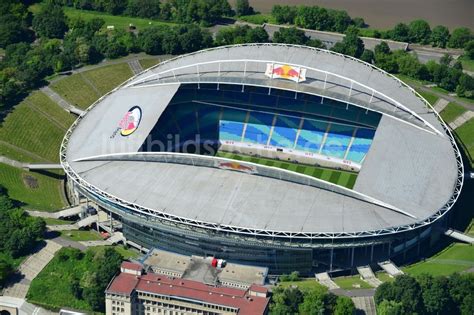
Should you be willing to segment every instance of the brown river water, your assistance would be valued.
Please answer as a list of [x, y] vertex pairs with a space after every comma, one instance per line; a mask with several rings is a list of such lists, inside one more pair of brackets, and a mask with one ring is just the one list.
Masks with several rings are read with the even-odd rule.
[[346, 10], [351, 17], [363, 17], [367, 24], [374, 28], [385, 29], [392, 28], [397, 22], [409, 22], [415, 19], [424, 19], [428, 21], [432, 27], [436, 25], [444, 25], [451, 29], [462, 26], [467, 27], [474, 31], [474, 0], [250, 0], [250, 4], [257, 11], [264, 13], [269, 13], [274, 4], [289, 5], [317, 5], [322, 7]]

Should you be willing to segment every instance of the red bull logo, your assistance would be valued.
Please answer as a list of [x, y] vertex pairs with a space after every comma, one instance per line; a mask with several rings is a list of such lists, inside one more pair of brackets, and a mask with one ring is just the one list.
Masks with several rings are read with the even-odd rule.
[[219, 160], [217, 167], [230, 170], [239, 171], [249, 173], [256, 173], [256, 168], [251, 166], [240, 164], [242, 163], [234, 162], [220, 162]]
[[296, 67], [288, 65], [278, 64], [267, 64], [267, 68], [265, 74], [265, 75], [271, 78], [277, 78], [291, 80], [299, 83], [306, 80], [305, 76], [306, 72], [306, 69], [300, 67]]

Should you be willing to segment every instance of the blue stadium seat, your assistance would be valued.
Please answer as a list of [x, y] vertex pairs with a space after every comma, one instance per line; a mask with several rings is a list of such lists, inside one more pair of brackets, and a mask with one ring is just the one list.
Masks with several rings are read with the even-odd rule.
[[322, 149], [321, 153], [328, 156], [340, 158], [344, 158], [346, 152], [351, 139], [355, 129], [355, 127], [339, 124], [332, 123], [330, 127], [328, 132], [327, 137]]
[[220, 120], [219, 135], [219, 140], [226, 140], [241, 141], [244, 127], [244, 123], [246, 119], [247, 111], [238, 110], [226, 108], [223, 109], [222, 119]]
[[274, 115], [272, 114], [251, 111], [249, 115], [249, 119], [247, 125], [244, 137], [244, 141], [252, 143], [267, 144], [271, 127], [273, 120]]
[[302, 129], [297, 140], [296, 147], [294, 147], [298, 150], [311, 152], [318, 153], [320, 149], [324, 135], [328, 126], [328, 123], [319, 121], [305, 119]]
[[293, 148], [296, 138], [301, 118], [296, 118], [283, 116], [279, 115], [277, 118], [276, 123], [273, 130], [270, 142], [271, 145], [290, 148]]
[[359, 128], [356, 133], [355, 137], [349, 149], [349, 151], [346, 157], [347, 160], [353, 161], [357, 163], [361, 163], [369, 150], [375, 134], [375, 130], [371, 129]]

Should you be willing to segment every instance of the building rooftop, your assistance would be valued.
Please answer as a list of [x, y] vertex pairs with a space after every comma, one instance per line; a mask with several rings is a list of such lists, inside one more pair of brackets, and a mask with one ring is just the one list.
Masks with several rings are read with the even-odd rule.
[[[129, 295], [134, 291], [159, 295], [170, 296], [175, 299], [181, 299], [201, 301], [207, 303], [224, 306], [231, 307], [238, 309], [240, 314], [263, 314], [268, 306], [269, 298], [254, 296], [248, 290], [244, 290], [222, 287], [216, 287], [207, 285], [196, 281], [183, 279], [177, 279], [151, 273], [140, 276], [133, 276], [125, 273], [121, 273], [114, 278], [106, 292], [116, 294]], [[267, 293], [267, 288], [261, 287], [253, 286], [253, 291]]]
[[157, 272], [157, 269], [162, 269], [178, 273], [183, 274], [189, 266], [191, 262], [191, 258], [188, 256], [182, 255], [161, 250], [155, 248], [147, 255], [144, 261], [145, 265], [150, 267], [154, 272]]
[[[210, 229], [274, 236], [278, 233], [298, 233], [304, 237], [310, 234], [320, 235], [384, 231], [425, 221], [438, 212], [458, 189], [458, 165], [452, 145], [435, 113], [407, 87], [392, 77], [359, 61], [326, 51], [285, 45], [251, 45], [219, 48], [178, 57], [136, 76], [125, 85], [103, 99], [84, 116], [74, 130], [67, 145], [66, 158], [68, 173], [75, 172], [94, 193], [99, 191], [116, 202], [118, 196], [124, 204], [141, 207], [147, 212], [164, 219]], [[213, 167], [196, 167], [191, 163], [166, 163], [155, 159], [152, 154], [133, 158], [182, 82], [212, 82], [214, 81], [263, 85], [325, 95], [360, 106], [366, 106], [383, 114], [372, 143], [351, 193], [341, 193], [341, 189], [329, 189], [325, 186], [314, 187], [268, 177], [224, 170]], [[267, 61], [298, 64], [333, 73], [330, 84], [323, 89], [324, 77], [323, 73], [307, 71], [307, 81], [299, 83], [268, 79], [264, 74]], [[143, 109], [142, 121], [138, 130], [128, 137], [115, 136], [118, 123], [129, 109], [138, 104]], [[356, 81], [381, 93], [372, 101], [370, 89], [359, 86], [353, 90], [347, 79]], [[354, 196], [360, 194], [390, 206], [386, 207]], [[230, 61], [217, 70], [211, 67], [216, 60]], [[245, 73], [242, 60], [256, 60], [261, 63], [248, 63]], [[393, 100], [404, 106], [406, 110], [395, 104]], [[202, 64], [197, 71], [196, 63]]]

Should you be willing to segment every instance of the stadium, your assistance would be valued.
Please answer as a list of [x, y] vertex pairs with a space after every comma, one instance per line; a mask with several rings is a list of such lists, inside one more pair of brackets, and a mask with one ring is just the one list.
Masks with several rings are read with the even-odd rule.
[[448, 213], [457, 200], [463, 184], [463, 166], [460, 153], [449, 129], [427, 101], [400, 80], [368, 63], [330, 51], [300, 46], [280, 44], [247, 44], [208, 49], [167, 60], [130, 79], [94, 103], [68, 130], [61, 146], [61, 163], [72, 188], [121, 220], [125, 238], [147, 248], [153, 247], [189, 255], [212, 256], [234, 262], [268, 267], [272, 275], [297, 270], [304, 274], [319, 270], [330, 271], [345, 270], [390, 259], [401, 263], [416, 256], [437, 242], [447, 225]]

